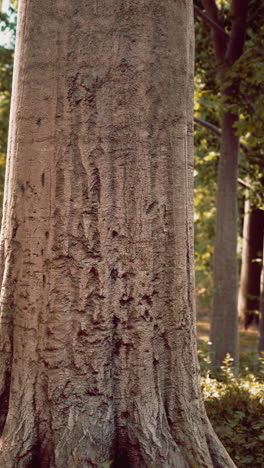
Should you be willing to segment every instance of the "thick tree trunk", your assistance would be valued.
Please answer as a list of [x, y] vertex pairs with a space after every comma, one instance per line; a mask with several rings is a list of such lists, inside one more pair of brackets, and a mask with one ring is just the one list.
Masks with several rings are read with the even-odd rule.
[[239, 153], [239, 140], [235, 133], [234, 123], [238, 117], [228, 112], [223, 115], [220, 157], [218, 171], [218, 182], [216, 212], [216, 228], [214, 258], [214, 289], [210, 336], [213, 352], [213, 366], [219, 368], [228, 352], [234, 360], [234, 369], [238, 369], [238, 324], [237, 301], [237, 186], [238, 157]]
[[2, 266], [0, 353], [2, 428], [0, 466], [7, 468], [37, 467], [66, 468], [99, 467], [102, 462], [114, 460], [114, 467], [230, 467], [234, 465], [214, 434], [205, 413], [199, 388], [199, 373], [196, 353], [193, 296], [192, 149], [192, 105], [193, 55], [192, 3], [179, 0], [160, 1], [86, 0], [21, 0], [18, 33], [1, 252]]
[[259, 309], [260, 284], [261, 268], [261, 259], [263, 247], [264, 211], [256, 208], [252, 207], [249, 198], [245, 202], [245, 206], [243, 228], [242, 259], [241, 263], [240, 284], [238, 302], [239, 315], [246, 329], [252, 323], [258, 323], [258, 316], [256, 313]]

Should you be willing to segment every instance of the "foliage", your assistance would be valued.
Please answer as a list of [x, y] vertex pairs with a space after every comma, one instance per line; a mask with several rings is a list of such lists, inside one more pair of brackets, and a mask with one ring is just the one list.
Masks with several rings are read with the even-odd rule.
[[[219, 142], [219, 138], [201, 126], [195, 125], [195, 156], [194, 179], [194, 200], [195, 214], [194, 218], [195, 228], [195, 264], [197, 288], [197, 292], [201, 302], [201, 298], [206, 305], [209, 305], [212, 292], [212, 275], [213, 243], [215, 227], [215, 211], [216, 185], [217, 167], [220, 149]], [[195, 115], [201, 117], [205, 120], [218, 124], [214, 108], [215, 100], [213, 96], [215, 89], [208, 89], [210, 83], [202, 82], [202, 78], [197, 70], [195, 81]]]
[[[208, 151], [207, 142], [204, 137], [203, 132], [199, 132], [199, 136], [201, 140], [197, 146], [194, 176], [194, 201], [195, 213], [194, 217], [195, 229], [195, 265], [197, 288], [197, 294], [200, 299], [200, 305], [209, 305], [212, 291], [212, 278], [211, 273], [212, 269], [213, 249], [213, 242], [215, 227], [215, 210], [216, 182], [216, 171], [217, 153], [212, 151]], [[201, 299], [203, 299], [203, 304], [201, 304]]]
[[244, 375], [241, 374], [237, 379], [233, 376], [232, 367], [232, 361], [228, 355], [225, 360], [221, 369], [221, 374], [218, 380], [210, 377], [210, 345], [203, 344], [199, 351], [199, 356], [201, 364], [202, 376], [202, 387], [203, 395], [208, 416], [218, 436], [234, 461], [238, 468], [249, 467], [259, 468], [263, 467], [264, 451], [264, 355], [259, 358], [258, 362], [258, 366], [255, 374], [249, 372]]
[[263, 467], [264, 453], [264, 386], [260, 383], [252, 376], [248, 376], [247, 378], [238, 380], [234, 379], [225, 383], [212, 379], [208, 377], [203, 379], [203, 392], [207, 413], [212, 424], [218, 436], [234, 461], [238, 467], [250, 467], [259, 468]]
[[[219, 137], [209, 131], [196, 123], [194, 136], [195, 156], [194, 184], [195, 228], [195, 263], [197, 290], [200, 305], [209, 305], [212, 293], [212, 274], [213, 244], [215, 224], [215, 206], [217, 165], [219, 156], [220, 144]], [[196, 51], [195, 72], [195, 103], [194, 108], [195, 116], [218, 126], [220, 117], [219, 112], [220, 95], [216, 77], [217, 77], [217, 65], [215, 60], [211, 37], [210, 30], [201, 18], [196, 17], [195, 24]], [[197, 2], [200, 8], [203, 6]]]
[[0, 30], [8, 33], [10, 40], [10, 48], [14, 48], [15, 40], [15, 36], [17, 21], [17, 9], [15, 6], [14, 2], [11, 2], [10, 6], [9, 4], [8, 12], [4, 12], [0, 11]]
[[[239, 113], [239, 121], [236, 127], [242, 143], [248, 147], [248, 151], [241, 151], [239, 178], [250, 181], [251, 191], [246, 190], [239, 185], [238, 197], [240, 218], [239, 223], [240, 233], [242, 228], [243, 208], [244, 197], [250, 197], [254, 206], [263, 208], [264, 154], [264, 109], [260, 98], [264, 93], [264, 70], [263, 53], [264, 29], [263, 25], [264, 9], [264, 1], [250, 0], [246, 37], [245, 52], [229, 70], [228, 83], [239, 80], [240, 84], [240, 93], [232, 97], [232, 102], [227, 106]], [[212, 264], [214, 235], [216, 182], [217, 166], [220, 149], [220, 138], [197, 123], [195, 128], [195, 260], [197, 290], [201, 306], [201, 298], [209, 305], [212, 293]], [[209, 27], [202, 18], [196, 15], [195, 22], [196, 52], [195, 89], [195, 116], [221, 129], [221, 117], [224, 109], [228, 108], [221, 98], [221, 70], [214, 56], [211, 32]], [[220, 16], [227, 34], [231, 31], [231, 2], [227, 0], [217, 0], [217, 4]], [[202, 0], [196, 0], [194, 4], [203, 10]]]
[[6, 157], [8, 129], [10, 105], [12, 76], [13, 70], [13, 62], [14, 48], [16, 24], [16, 11], [10, 6], [9, 13], [0, 13], [0, 28], [1, 30], [9, 33], [9, 46], [7, 47], [0, 45], [0, 216], [2, 209], [3, 192], [4, 186], [5, 162]]
[[[253, 21], [249, 26], [247, 32], [247, 47], [244, 53], [240, 58], [233, 66], [229, 74], [230, 84], [239, 77], [240, 81], [240, 92], [238, 96], [233, 96], [232, 108], [239, 113], [240, 118], [236, 125], [238, 133], [241, 137], [241, 141], [246, 145], [248, 149], [247, 153], [242, 154], [240, 169], [240, 177], [249, 179], [252, 189], [243, 194], [250, 197], [253, 205], [263, 209], [263, 205], [264, 157], [264, 110], [262, 100], [258, 98], [264, 94], [264, 67], [263, 56], [264, 26]], [[260, 18], [264, 18], [264, 2], [262, 2], [262, 8]]]

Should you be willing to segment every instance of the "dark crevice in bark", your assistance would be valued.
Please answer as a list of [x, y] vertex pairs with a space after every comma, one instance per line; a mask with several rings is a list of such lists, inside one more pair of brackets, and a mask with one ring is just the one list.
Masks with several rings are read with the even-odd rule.
[[29, 448], [27, 453], [22, 456], [24, 457], [18, 457], [16, 461], [16, 465], [13, 466], [13, 468], [22, 468], [20, 467], [27, 468], [57, 468], [57, 464], [55, 462], [52, 452], [49, 447], [43, 447], [40, 440], [36, 440], [30, 448]]
[[125, 468], [123, 467], [130, 468], [131, 466], [131, 464], [129, 462], [128, 457], [126, 453], [120, 454], [118, 454], [114, 461], [113, 465], [112, 463], [112, 468]]
[[36, 404], [37, 390], [36, 381], [35, 379], [33, 386], [32, 402], [33, 410], [35, 421], [34, 429], [32, 427], [32, 431], [34, 430], [35, 434], [35, 439], [32, 445], [31, 452], [31, 461], [29, 464], [28, 468], [34, 468], [41, 467], [41, 457], [40, 453], [41, 449], [41, 443], [39, 435], [39, 421], [37, 415], [37, 402]]
[[4, 390], [1, 395], [0, 398], [0, 435], [2, 434], [7, 416], [8, 412], [9, 400], [10, 394], [10, 390], [11, 372], [8, 370], [6, 370], [5, 375], [5, 383]]
[[41, 446], [39, 441], [36, 441], [31, 450], [31, 460], [28, 464], [27, 468], [49, 468], [49, 465], [45, 464], [44, 466], [43, 461], [41, 458]]
[[[2, 392], [0, 395], [0, 435], [2, 434], [8, 413], [10, 393], [12, 370], [13, 346], [14, 318], [15, 310], [14, 297], [17, 281], [12, 275], [19, 243], [13, 240], [13, 252], [10, 258], [10, 263], [8, 267], [8, 271], [3, 286], [8, 285], [9, 291], [7, 301], [8, 306], [3, 304], [3, 309], [2, 313], [3, 321], [0, 337], [0, 343], [3, 342], [1, 351], [2, 351], [3, 368], [4, 377], [2, 387]], [[6, 345], [6, 341], [9, 341], [9, 345], [10, 349], [8, 354], [5, 349]], [[16, 227], [15, 236], [18, 226], [16, 219], [14, 223]]]

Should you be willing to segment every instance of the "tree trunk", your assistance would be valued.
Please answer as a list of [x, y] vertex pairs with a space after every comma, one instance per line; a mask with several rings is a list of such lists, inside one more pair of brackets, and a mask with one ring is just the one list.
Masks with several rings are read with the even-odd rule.
[[[228, 352], [234, 360], [234, 371], [237, 372], [239, 363], [237, 292], [238, 288], [237, 276], [237, 179], [239, 152], [239, 138], [236, 134], [235, 124], [239, 117], [237, 111], [229, 107], [233, 104], [233, 97], [239, 94], [239, 79], [232, 79], [229, 75], [232, 65], [239, 59], [243, 52], [247, 24], [248, 0], [232, 0], [232, 25], [230, 34], [224, 37], [217, 31], [213, 29], [213, 37], [215, 54], [219, 65], [219, 77], [222, 83], [222, 96], [226, 107], [223, 114], [220, 154], [218, 169], [216, 213], [216, 228], [214, 258], [214, 268], [213, 275], [214, 287], [210, 337], [212, 342], [213, 358], [213, 367], [218, 368]], [[210, 16], [218, 22], [219, 26], [223, 25], [218, 12], [218, 7], [214, 1], [202, 0]]]
[[193, 34], [191, 2], [150, 0], [125, 1], [69, 0], [21, 0], [19, 15], [4, 214], [1, 248], [2, 269], [1, 308], [1, 400], [2, 428], [0, 466], [7, 468], [90, 468], [113, 459], [115, 467], [149, 468], [182, 467], [230, 467], [234, 465], [214, 434], [207, 419], [201, 398], [195, 340], [193, 293], [192, 151]]
[[261, 277], [260, 286], [260, 312], [259, 331], [260, 329], [259, 344], [258, 349], [260, 353], [264, 352], [264, 237], [263, 240], [263, 244], [262, 265]]
[[236, 249], [237, 243], [237, 178], [239, 146], [239, 140], [235, 133], [234, 123], [238, 117], [228, 112], [223, 115], [222, 127], [222, 131], [219, 166], [218, 167], [218, 182], [216, 212], [216, 227], [214, 257], [214, 285], [213, 304], [211, 322], [210, 339], [212, 343], [213, 355], [213, 366], [219, 368], [228, 352], [234, 359], [234, 368], [238, 369], [238, 325], [237, 302], [237, 253]]
[[253, 207], [251, 207], [250, 201], [248, 198], [245, 202], [245, 206], [243, 228], [242, 259], [241, 263], [240, 284], [238, 302], [239, 315], [246, 329], [252, 323], [258, 323], [258, 316], [256, 312], [259, 311], [259, 306], [261, 265], [261, 261], [256, 261], [261, 259], [263, 247], [264, 211]]

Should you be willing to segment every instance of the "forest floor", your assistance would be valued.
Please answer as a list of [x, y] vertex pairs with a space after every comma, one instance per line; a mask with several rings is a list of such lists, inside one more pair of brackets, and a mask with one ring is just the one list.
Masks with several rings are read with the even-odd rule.
[[[248, 328], [250, 329], [245, 330], [243, 326], [240, 326], [239, 332], [240, 338], [240, 357], [244, 358], [248, 355], [257, 353], [259, 332], [256, 326]], [[209, 342], [210, 321], [209, 314], [209, 310], [204, 308], [202, 309], [197, 306], [197, 332], [198, 344], [202, 342]]]
[[263, 367], [264, 359], [260, 358], [257, 350], [259, 334], [257, 327], [251, 327], [246, 330], [241, 326], [239, 330], [240, 342], [240, 361], [238, 378], [234, 379], [228, 358], [215, 378], [211, 371], [211, 350], [209, 342], [210, 320], [210, 308], [197, 305], [197, 325], [198, 347], [201, 374], [203, 378], [202, 383], [203, 394], [206, 410], [210, 420], [218, 436], [238, 468], [264, 468], [264, 447], [263, 443], [264, 437], [263, 399], [264, 381]]

